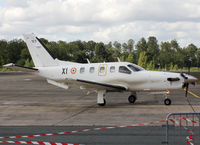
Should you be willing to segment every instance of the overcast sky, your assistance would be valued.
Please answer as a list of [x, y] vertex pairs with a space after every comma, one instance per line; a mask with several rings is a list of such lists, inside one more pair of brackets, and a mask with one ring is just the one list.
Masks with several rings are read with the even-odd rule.
[[90, 40], [106, 42], [118, 40], [116, 41], [125, 42], [131, 38], [137, 41], [142, 37], [148, 38], [150, 36], [156, 36], [159, 41], [169, 41], [176, 38], [182, 47], [192, 42], [200, 48], [200, 0], [0, 0], [0, 39], [5, 39], [10, 40], [16, 38], [22, 38], [22, 34], [27, 33], [34, 33], [39, 37], [44, 37], [50, 40], [64, 40], [68, 42], [70, 41], [79, 40], [86, 41]]

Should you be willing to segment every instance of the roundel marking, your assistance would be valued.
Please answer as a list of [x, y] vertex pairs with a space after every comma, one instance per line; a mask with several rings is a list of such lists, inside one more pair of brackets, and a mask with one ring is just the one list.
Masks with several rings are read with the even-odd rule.
[[75, 74], [77, 72], [77, 68], [76, 67], [72, 67], [70, 71], [72, 73], [70, 74]]

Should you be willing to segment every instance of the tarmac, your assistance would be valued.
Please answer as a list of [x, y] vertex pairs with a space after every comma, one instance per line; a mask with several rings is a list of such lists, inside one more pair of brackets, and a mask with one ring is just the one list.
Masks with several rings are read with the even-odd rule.
[[[80, 129], [93, 128], [101, 126], [129, 125], [139, 123], [144, 123], [166, 119], [167, 114], [174, 112], [200, 112], [200, 99], [189, 94], [187, 99], [183, 89], [172, 91], [169, 97], [172, 101], [172, 105], [168, 106], [164, 105], [164, 97], [161, 95], [154, 95], [147, 93], [138, 93], [138, 99], [135, 104], [129, 104], [128, 99], [129, 93], [107, 93], [106, 98], [107, 106], [101, 107], [96, 104], [96, 94], [87, 95], [79, 89], [71, 89], [67, 90], [48, 84], [45, 79], [31, 74], [23, 73], [0, 73], [0, 136], [21, 135], [25, 135], [29, 134], [55, 131], [60, 130], [66, 130], [64, 131]], [[140, 145], [149, 144], [161, 144], [165, 137], [165, 128], [162, 127], [163, 124], [159, 124], [154, 126], [152, 130], [152, 126], [117, 129], [107, 131], [82, 133], [71, 135], [62, 135], [59, 137], [46, 137], [44, 140], [65, 142], [65, 139], [71, 143], [94, 144], [124, 144], [122, 145], [131, 144], [142, 144]], [[191, 85], [189, 90], [195, 94], [200, 95], [200, 85], [193, 86]]]

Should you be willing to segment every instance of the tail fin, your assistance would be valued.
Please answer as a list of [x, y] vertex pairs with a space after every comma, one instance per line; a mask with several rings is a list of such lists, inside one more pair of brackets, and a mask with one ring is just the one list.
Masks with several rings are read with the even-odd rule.
[[35, 65], [35, 67], [41, 67], [56, 66], [58, 65], [55, 60], [55, 58], [50, 52], [47, 47], [43, 44], [39, 38], [38, 38], [33, 34], [28, 34], [24, 35], [24, 38], [27, 45], [32, 58]]

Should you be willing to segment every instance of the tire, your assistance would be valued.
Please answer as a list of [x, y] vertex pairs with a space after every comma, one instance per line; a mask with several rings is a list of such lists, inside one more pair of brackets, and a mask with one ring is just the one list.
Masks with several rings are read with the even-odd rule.
[[130, 95], [128, 99], [129, 103], [134, 104], [137, 98], [136, 96], [132, 95]]
[[167, 98], [167, 99], [164, 100], [164, 104], [167, 105], [171, 105], [171, 100]]
[[98, 104], [100, 106], [105, 106], [106, 104], [106, 100], [104, 98], [104, 103]]

